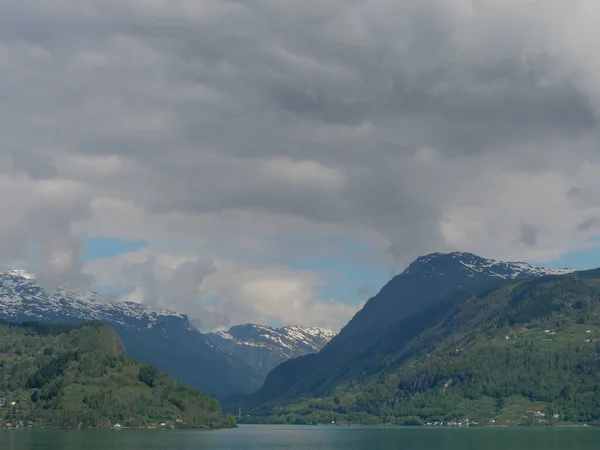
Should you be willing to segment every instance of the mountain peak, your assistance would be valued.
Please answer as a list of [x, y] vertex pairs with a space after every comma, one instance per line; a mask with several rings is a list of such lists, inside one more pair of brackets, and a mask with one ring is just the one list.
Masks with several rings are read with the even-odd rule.
[[327, 342], [337, 334], [333, 331], [328, 329], [295, 325], [291, 325], [278, 328], [267, 326], [247, 323], [233, 326], [225, 332], [224, 331], [212, 333], [220, 336], [225, 339], [236, 339], [240, 341], [257, 343], [272, 342], [277, 342], [286, 347], [301, 344], [313, 346], [313, 340], [318, 340], [320, 344], [315, 347], [320, 347], [321, 341]]
[[437, 252], [418, 257], [401, 275], [418, 275], [426, 277], [431, 277], [447, 275], [458, 271], [471, 277], [482, 274], [503, 279], [518, 279], [535, 276], [560, 275], [574, 272], [574, 269], [559, 269], [539, 267], [523, 262], [507, 262], [484, 258], [469, 252], [461, 252], [441, 253]]

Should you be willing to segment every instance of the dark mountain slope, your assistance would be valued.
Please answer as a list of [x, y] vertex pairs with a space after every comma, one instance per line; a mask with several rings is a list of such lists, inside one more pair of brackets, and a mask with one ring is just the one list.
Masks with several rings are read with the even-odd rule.
[[426, 310], [441, 300], [461, 292], [473, 292], [482, 288], [496, 286], [508, 281], [568, 272], [568, 270], [545, 269], [518, 262], [503, 262], [487, 259], [468, 253], [453, 253], [447, 254], [435, 253], [418, 258], [401, 274], [395, 277], [373, 298], [368, 301], [364, 308], [357, 313], [323, 351], [328, 354], [338, 353], [350, 348], [356, 353], [368, 348], [383, 337], [401, 320], [413, 314]]

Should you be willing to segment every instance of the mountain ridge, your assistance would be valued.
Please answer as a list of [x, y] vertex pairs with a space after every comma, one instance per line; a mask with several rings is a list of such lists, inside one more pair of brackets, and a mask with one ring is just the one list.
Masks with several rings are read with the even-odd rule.
[[[140, 303], [121, 301], [102, 301], [102, 296], [94, 291], [88, 291], [82, 292], [61, 286], [57, 287], [54, 293], [49, 294], [40, 286], [35, 283], [35, 276], [27, 271], [16, 269], [11, 269], [0, 273], [0, 307], [19, 312], [20, 303], [34, 301], [38, 302], [37, 312], [41, 314], [61, 314], [65, 307], [71, 310], [69, 315], [75, 318], [91, 320], [100, 320], [114, 311], [121, 312], [125, 317], [137, 320], [148, 320], [155, 324], [159, 316], [170, 316], [182, 319], [189, 323], [187, 315], [166, 309], [160, 310], [154, 310], [145, 305]], [[19, 294], [28, 295], [26, 298], [13, 294]], [[31, 314], [36, 314], [36, 310], [30, 309]]]
[[503, 261], [482, 257], [469, 252], [454, 252], [446, 253], [434, 252], [417, 258], [399, 275], [407, 275], [417, 267], [427, 265], [434, 271], [436, 266], [429, 263], [433, 262], [438, 264], [442, 261], [451, 259], [456, 260], [462, 265], [465, 270], [473, 276], [477, 273], [486, 272], [492, 276], [503, 279], [519, 279], [534, 276], [561, 275], [575, 272], [575, 269], [565, 268], [547, 268], [533, 265], [525, 262], [515, 261]]
[[322, 328], [294, 325], [277, 328], [261, 325], [251, 324], [235, 325], [226, 331], [218, 331], [207, 334], [212, 343], [225, 351], [230, 352], [242, 358], [262, 375], [266, 376], [271, 369], [292, 358], [318, 352], [337, 334], [331, 330]]

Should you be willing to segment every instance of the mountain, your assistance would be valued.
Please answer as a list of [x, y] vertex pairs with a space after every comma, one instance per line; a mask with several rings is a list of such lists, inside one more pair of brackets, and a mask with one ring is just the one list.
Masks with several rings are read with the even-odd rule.
[[33, 276], [21, 270], [12, 270], [0, 274], [0, 318], [14, 322], [31, 320], [55, 323], [80, 323], [93, 320], [105, 322], [116, 330], [129, 355], [144, 364], [152, 364], [161, 370], [168, 372], [180, 381], [214, 395], [250, 392], [258, 388], [263, 378], [240, 358], [213, 345], [208, 337], [195, 329], [185, 315], [169, 311], [153, 311], [141, 304], [130, 302], [102, 302], [99, 295], [92, 292], [76, 292], [61, 288], [50, 294], [36, 284]]
[[235, 420], [232, 416], [224, 417], [216, 400], [196, 390], [185, 386], [152, 366], [141, 366], [125, 355], [124, 346], [115, 331], [101, 322], [90, 322], [80, 325], [55, 325], [37, 322], [14, 324], [0, 321], [0, 427], [60, 427], [76, 428], [125, 426], [130, 427], [164, 426], [213, 428], [235, 426]]
[[309, 354], [319, 352], [337, 333], [327, 329], [296, 326], [290, 326], [278, 328], [252, 324], [232, 326], [227, 332], [221, 331], [206, 334], [213, 344], [223, 350], [238, 356], [248, 363], [255, 371], [264, 377], [276, 366], [290, 359]]
[[282, 364], [269, 373], [261, 389], [246, 400], [246, 404], [254, 405], [302, 397], [324, 396], [330, 393], [339, 385], [351, 379], [360, 380], [375, 372], [384, 356], [395, 353], [429, 326], [444, 318], [458, 305], [473, 294], [488, 291], [519, 280], [571, 273], [570, 269], [546, 269], [519, 262], [504, 262], [483, 258], [470, 253], [456, 252], [447, 254], [435, 253], [418, 258], [401, 273], [386, 284], [318, 354], [301, 357]]
[[380, 423], [384, 421], [397, 424], [448, 426], [476, 424], [518, 425], [585, 424], [600, 425], [600, 269], [519, 280], [514, 278], [508, 283], [462, 297], [449, 297], [424, 311], [408, 317], [399, 323], [396, 345], [373, 349], [359, 377], [340, 380], [327, 394], [281, 399], [253, 410], [252, 415], [274, 423], [314, 423], [334, 420], [341, 423]]

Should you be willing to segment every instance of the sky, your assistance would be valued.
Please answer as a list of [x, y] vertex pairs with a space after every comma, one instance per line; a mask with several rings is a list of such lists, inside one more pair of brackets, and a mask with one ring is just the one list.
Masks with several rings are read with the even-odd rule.
[[110, 297], [186, 312], [201, 330], [221, 329], [238, 323], [295, 324], [340, 328], [386, 281], [418, 256], [432, 252], [467, 251], [486, 257], [560, 267], [590, 268], [600, 266], [600, 59], [596, 46], [600, 13], [596, 0], [303, 0], [168, 0], [3, 0], [0, 4], [0, 211], [0, 268], [23, 267], [34, 271], [41, 285], [96, 289]]

